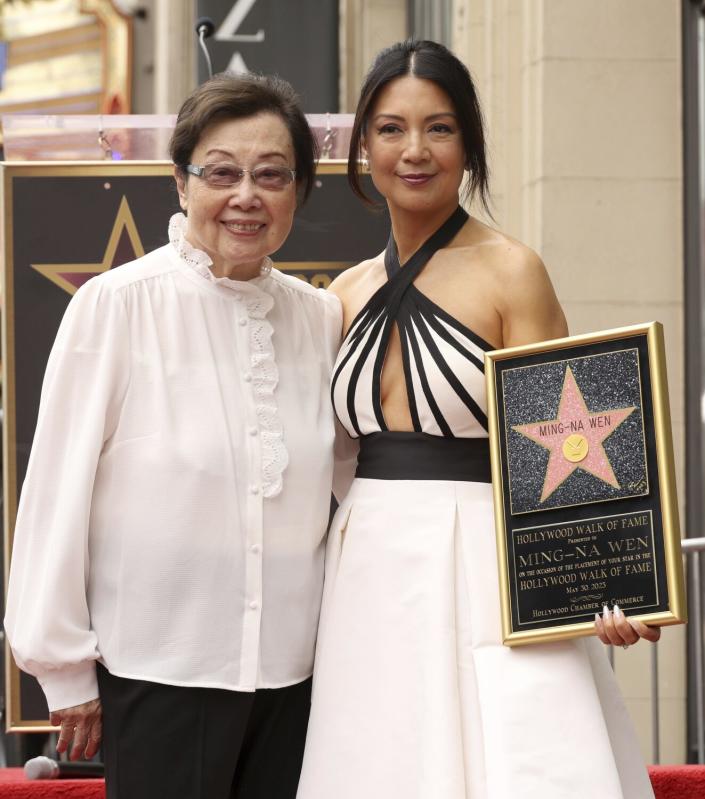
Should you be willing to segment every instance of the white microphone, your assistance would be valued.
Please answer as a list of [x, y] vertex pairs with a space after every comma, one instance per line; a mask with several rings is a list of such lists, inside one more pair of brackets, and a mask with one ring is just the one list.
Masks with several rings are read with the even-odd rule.
[[91, 778], [104, 778], [104, 764], [95, 762], [80, 762], [56, 761], [44, 756], [38, 756], [27, 761], [24, 766], [24, 772], [27, 780], [37, 780], [66, 778], [70, 779]]

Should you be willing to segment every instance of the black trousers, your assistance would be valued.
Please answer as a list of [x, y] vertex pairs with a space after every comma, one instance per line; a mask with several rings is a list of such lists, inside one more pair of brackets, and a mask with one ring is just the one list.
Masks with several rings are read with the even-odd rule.
[[310, 706], [311, 680], [280, 689], [261, 689], [251, 693], [205, 688], [178, 687], [151, 682], [115, 677], [98, 663], [98, 683], [103, 712], [103, 757], [105, 762], [107, 799], [295, 799], [301, 767]]

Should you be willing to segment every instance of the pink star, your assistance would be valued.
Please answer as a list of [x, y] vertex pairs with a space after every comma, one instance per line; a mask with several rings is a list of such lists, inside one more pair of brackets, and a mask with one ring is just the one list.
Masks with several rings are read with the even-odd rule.
[[549, 450], [550, 455], [540, 502], [545, 501], [578, 467], [588, 472], [615, 488], [620, 488], [602, 443], [636, 408], [635, 406], [593, 413], [589, 412], [569, 366], [566, 370], [556, 419], [514, 426], [513, 429]]

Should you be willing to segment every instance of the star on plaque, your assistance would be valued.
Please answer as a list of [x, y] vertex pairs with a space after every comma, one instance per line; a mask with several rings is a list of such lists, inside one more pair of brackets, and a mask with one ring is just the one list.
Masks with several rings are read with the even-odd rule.
[[72, 295], [88, 280], [96, 275], [133, 260], [145, 254], [127, 199], [123, 195], [101, 263], [31, 264], [32, 268], [58, 286]]
[[544, 501], [578, 468], [582, 469], [615, 488], [620, 487], [602, 443], [620, 424], [636, 410], [636, 406], [592, 412], [588, 410], [571, 368], [567, 366], [556, 419], [512, 426], [512, 429], [547, 449], [550, 453], [540, 501]]

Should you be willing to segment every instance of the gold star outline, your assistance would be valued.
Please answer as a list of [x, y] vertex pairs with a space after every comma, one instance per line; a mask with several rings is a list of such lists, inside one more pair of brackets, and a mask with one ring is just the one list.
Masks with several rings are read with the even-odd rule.
[[84, 281], [73, 283], [67, 275], [86, 275], [93, 276], [107, 271], [118, 264], [115, 263], [117, 249], [124, 230], [127, 234], [136, 258], [143, 256], [144, 250], [126, 197], [123, 195], [101, 263], [31, 264], [31, 267], [63, 290], [73, 295]]

